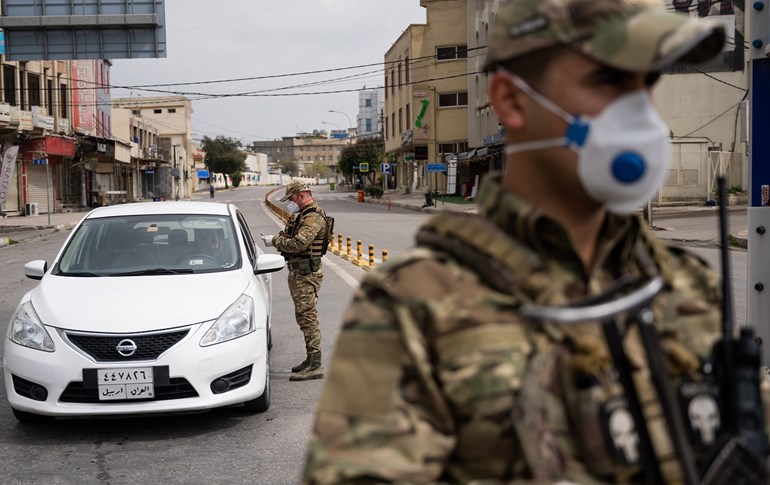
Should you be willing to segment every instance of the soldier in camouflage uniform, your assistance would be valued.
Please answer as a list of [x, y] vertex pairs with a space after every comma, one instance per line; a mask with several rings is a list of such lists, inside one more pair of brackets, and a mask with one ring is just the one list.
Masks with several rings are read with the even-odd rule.
[[[682, 404], [689, 410], [714, 397], [700, 393], [712, 345], [719, 336], [720, 296], [717, 276], [700, 258], [656, 238], [634, 213], [657, 191], [668, 168], [658, 160], [644, 157], [636, 180], [603, 183], [606, 149], [597, 149], [587, 158], [580, 141], [564, 133], [584, 119], [603, 142], [606, 126], [623, 125], [616, 138], [653, 133], [651, 138], [625, 148], [645, 154], [653, 146], [664, 160], [667, 134], [650, 105], [649, 92], [663, 66], [673, 62], [702, 62], [719, 53], [726, 36], [719, 25], [672, 13], [651, 0], [514, 0], [500, 5], [488, 46], [489, 99], [507, 133], [505, 173], [484, 180], [478, 199], [480, 216], [446, 213], [433, 217], [417, 234], [417, 248], [377, 269], [364, 279], [347, 312], [317, 410], [302, 481], [309, 484], [440, 483], [645, 483], [638, 436], [623, 401], [623, 392], [598, 321], [569, 325], [526, 318], [518, 310], [525, 304], [567, 306], [621, 291], [620, 281], [646, 281], [659, 276], [666, 283], [651, 305], [672, 384], [682, 392]], [[653, 385], [638, 332], [628, 331], [623, 342], [665, 483], [682, 483], [682, 475]], [[717, 423], [686, 424], [698, 459], [713, 441]], [[626, 111], [630, 99], [650, 121], [638, 127], [625, 125], [637, 117], [612, 114]]]
[[288, 285], [295, 307], [295, 318], [303, 334], [306, 348], [306, 358], [299, 365], [292, 367], [291, 381], [300, 381], [323, 378], [324, 370], [321, 361], [321, 336], [316, 305], [318, 294], [323, 278], [323, 271], [321, 262], [326, 226], [326, 215], [315, 200], [308, 185], [300, 181], [293, 181], [287, 185], [285, 194], [280, 201], [289, 201], [290, 210], [293, 214], [287, 222], [286, 228], [277, 235], [261, 236], [266, 246], [274, 246], [286, 258], [289, 271]]

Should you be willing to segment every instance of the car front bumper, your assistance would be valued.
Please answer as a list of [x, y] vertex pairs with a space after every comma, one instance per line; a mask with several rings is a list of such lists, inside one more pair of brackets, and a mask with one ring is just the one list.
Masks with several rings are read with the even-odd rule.
[[[59, 416], [130, 415], [203, 410], [245, 402], [257, 398], [263, 393], [267, 377], [268, 359], [266, 329], [259, 328], [247, 335], [229, 341], [206, 347], [199, 346], [201, 337], [210, 324], [192, 326], [186, 337], [152, 361], [98, 362], [65, 340], [52, 327], [47, 329], [57, 349], [53, 352], [45, 352], [24, 347], [9, 341], [5, 344], [4, 371], [7, 396], [10, 406], [18, 410], [42, 415]], [[151, 367], [156, 370], [156, 387], [169, 380], [175, 383], [186, 382], [183, 397], [160, 397], [157, 391], [153, 400], [118, 400], [87, 402], [71, 402], [73, 391], [85, 395], [80, 401], [94, 401], [94, 389], [84, 393], [78, 390], [96, 382], [93, 378], [96, 369], [117, 369]], [[249, 381], [239, 387], [218, 393], [212, 391], [212, 381], [252, 366]], [[43, 401], [17, 393], [20, 379], [45, 388], [47, 395]], [[66, 389], [66, 398], [61, 398]]]

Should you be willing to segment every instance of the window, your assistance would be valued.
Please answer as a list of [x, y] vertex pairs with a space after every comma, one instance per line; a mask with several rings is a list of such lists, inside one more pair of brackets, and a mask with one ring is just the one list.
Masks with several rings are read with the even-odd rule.
[[3, 65], [4, 91], [4, 98], [5, 102], [15, 107], [17, 103], [16, 94], [16, 85], [15, 68], [11, 66], [7, 65]]
[[67, 110], [68, 104], [68, 89], [66, 84], [60, 84], [60, 100], [59, 100], [61, 111], [61, 118], [68, 118]]
[[388, 77], [386, 72], [385, 76], [384, 89], [384, 96], [386, 100], [388, 97]]
[[366, 118], [365, 121], [365, 132], [371, 132], [372, 130], [372, 119], [370, 118]]
[[372, 105], [372, 100], [371, 98], [367, 98], [366, 100], [365, 98], [365, 107], [371, 107]]
[[469, 150], [468, 149], [468, 142], [461, 142], [457, 143], [439, 143], [438, 148], [440, 154], [455, 154]]
[[394, 87], [395, 81], [395, 70], [391, 70], [391, 94], [395, 94], [395, 85]]
[[412, 122], [410, 114], [410, 106], [408, 102], [405, 107], [406, 118], [406, 123], [407, 129], [411, 129], [412, 127]]
[[153, 110], [154, 114], [160, 114], [162, 113], [162, 109], [155, 109]]
[[141, 111], [137, 109], [132, 109], [131, 112], [132, 115], [140, 115], [141, 113]]
[[398, 125], [399, 133], [403, 133], [404, 129], [403, 131], [402, 114], [402, 110], [403, 109], [399, 108], [398, 113]]
[[398, 83], [400, 89], [402, 86], [402, 67], [400, 63], [398, 65]]
[[176, 109], [174, 108], [170, 108], [166, 111], [169, 113], [176, 113]]
[[396, 130], [395, 117], [395, 113], [392, 113], [391, 117], [391, 121], [392, 135], [394, 138], [396, 135]]
[[439, 94], [439, 98], [438, 105], [440, 108], [447, 107], [454, 107], [467, 106], [468, 101], [468, 97], [467, 92], [460, 92], [456, 93], [447, 93]]
[[385, 139], [388, 139], [389, 129], [389, 123], [387, 117], [385, 117]]
[[30, 106], [40, 106], [41, 102], [40, 93], [41, 84], [39, 75], [27, 74], [28, 82], [28, 101]]
[[408, 85], [410, 82], [410, 66], [409, 57], [405, 57], [405, 80]]
[[47, 113], [52, 116], [54, 115], [54, 83], [52, 79], [48, 79], [46, 82], [47, 102], [47, 106], [48, 110]]
[[25, 72], [20, 69], [20, 74], [19, 78], [20, 82], [20, 94], [19, 105], [20, 109], [25, 110], [27, 109], [28, 94], [26, 90], [26, 81], [27, 77]]
[[455, 45], [457, 46], [437, 47], [436, 50], [436, 59], [440, 61], [449, 60], [462, 59], [467, 58], [467, 45]]

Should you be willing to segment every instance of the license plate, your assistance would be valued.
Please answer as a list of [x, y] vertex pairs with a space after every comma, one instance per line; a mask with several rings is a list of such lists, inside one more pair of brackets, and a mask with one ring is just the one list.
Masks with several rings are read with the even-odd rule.
[[141, 399], [149, 399], [154, 398], [154, 380], [152, 367], [140, 367], [136, 368], [97, 369], [97, 379], [99, 400], [118, 400]]

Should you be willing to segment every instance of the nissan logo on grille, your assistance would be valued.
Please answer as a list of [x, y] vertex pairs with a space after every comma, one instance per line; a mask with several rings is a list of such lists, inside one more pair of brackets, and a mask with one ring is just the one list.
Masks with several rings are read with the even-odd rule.
[[128, 357], [134, 354], [137, 350], [137, 346], [134, 341], [129, 339], [125, 339], [120, 341], [116, 347], [117, 352], [122, 356]]

